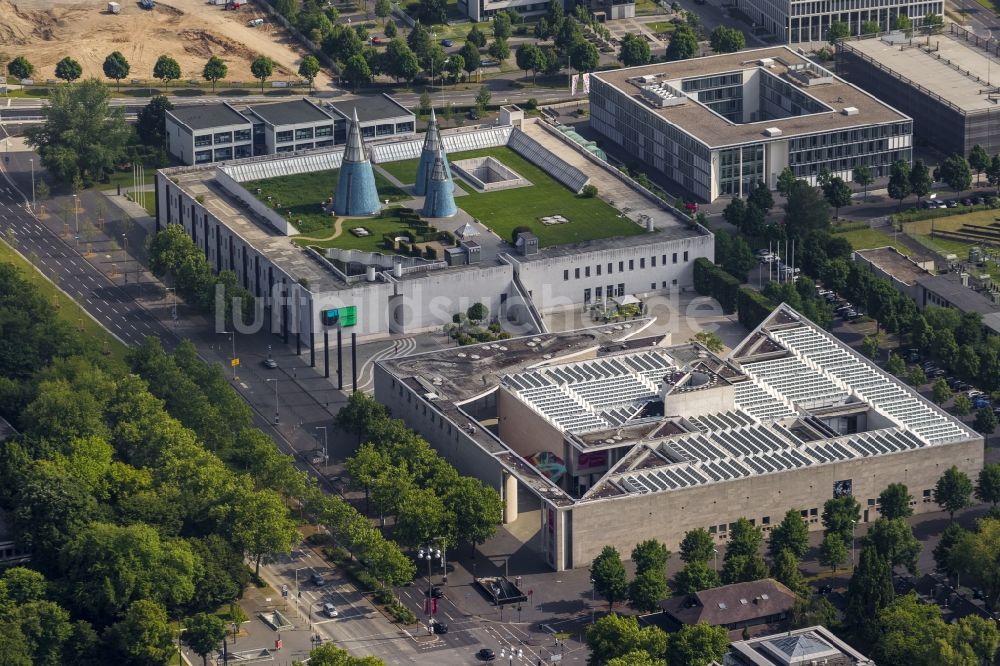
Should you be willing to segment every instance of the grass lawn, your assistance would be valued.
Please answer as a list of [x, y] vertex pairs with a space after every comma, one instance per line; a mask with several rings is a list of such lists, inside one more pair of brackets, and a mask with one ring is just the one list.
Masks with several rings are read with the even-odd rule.
[[[322, 171], [244, 182], [243, 187], [273, 209], [284, 215], [286, 211], [291, 211], [291, 220], [302, 220], [295, 225], [301, 233], [321, 235], [323, 231], [333, 229], [334, 217], [322, 212], [321, 201], [335, 194], [339, 169]], [[392, 202], [412, 198], [408, 194], [397, 188], [375, 170], [375, 182], [381, 199], [388, 199]], [[255, 193], [257, 189], [261, 190], [260, 194]], [[268, 195], [272, 197], [271, 201], [267, 200]]]
[[676, 25], [669, 21], [657, 21], [644, 24], [648, 29], [655, 34], [671, 33], [676, 29]]
[[[336, 247], [342, 249], [355, 249], [363, 251], [391, 253], [381, 246], [382, 234], [400, 232], [407, 228], [394, 216], [387, 216], [383, 218], [379, 218], [359, 220], [344, 220], [342, 234], [333, 240], [318, 241], [308, 240], [303, 237], [293, 238], [293, 241], [301, 245], [307, 245], [322, 248]], [[357, 237], [350, 233], [348, 229], [361, 226], [371, 231], [371, 236]]]
[[902, 254], [906, 255], [910, 254], [910, 249], [903, 244], [896, 241], [886, 233], [871, 228], [867, 228], [841, 233], [834, 234], [834, 237], [844, 238], [850, 243], [852, 248], [856, 250], [867, 249], [889, 246], [893, 246]]
[[635, 10], [637, 16], [660, 14], [664, 14], [667, 12], [653, 0], [637, 0]]
[[[585, 199], [577, 196], [544, 172], [506, 147], [497, 147], [453, 154], [448, 156], [451, 161], [473, 157], [492, 156], [510, 167], [531, 182], [531, 186], [486, 193], [475, 193], [469, 185], [463, 183], [461, 188], [470, 194], [456, 198], [457, 206], [492, 229], [505, 240], [509, 240], [512, 230], [519, 225], [529, 226], [538, 237], [540, 247], [618, 236], [636, 235], [644, 232], [640, 226], [621, 216], [612, 206], [597, 198]], [[405, 184], [415, 181], [418, 160], [408, 160], [379, 165]], [[570, 221], [565, 224], [546, 226], [537, 221], [541, 216], [561, 214]]]
[[[964, 225], [971, 225], [988, 227], [997, 222], [1000, 217], [1000, 210], [987, 209], [963, 214], [957, 214], [930, 220], [924, 220], [906, 224], [905, 229], [912, 237], [926, 247], [943, 255], [954, 254], [961, 261], [967, 261], [970, 247], [988, 248], [989, 246], [972, 241], [953, 240], [930, 236], [932, 231], [957, 231]], [[983, 269], [970, 267], [971, 271], [983, 274], [988, 274], [995, 280], [1000, 280], [1000, 268], [990, 262], [986, 262]]]
[[996, 4], [991, 0], [976, 0], [976, 2], [989, 11], [993, 13], [998, 13], [998, 8]]
[[58, 307], [58, 316], [76, 328], [82, 330], [86, 337], [94, 341], [102, 349], [106, 349], [115, 357], [124, 362], [125, 353], [127, 348], [99, 324], [89, 317], [74, 300], [65, 294], [49, 281], [41, 277], [36, 269], [28, 262], [23, 259], [4, 242], [0, 242], [0, 262], [14, 265], [22, 275], [34, 283], [46, 299]]

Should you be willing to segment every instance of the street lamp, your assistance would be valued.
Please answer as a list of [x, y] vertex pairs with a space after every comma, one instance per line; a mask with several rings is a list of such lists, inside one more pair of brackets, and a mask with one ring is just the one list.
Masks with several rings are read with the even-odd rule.
[[417, 558], [426, 560], [428, 565], [428, 590], [427, 594], [428, 600], [428, 606], [433, 603], [432, 566], [433, 560], [441, 558], [441, 551], [431, 546], [421, 546], [418, 551]]
[[275, 409], [274, 424], [276, 425], [280, 424], [280, 420], [278, 406], [278, 383], [280, 380], [276, 378], [269, 378], [265, 380], [267, 383], [274, 382], [275, 392]]
[[713, 548], [714, 561], [715, 571], [718, 572], [718, 558], [719, 552], [717, 548]]
[[852, 532], [851, 555], [852, 569], [855, 565], [855, 530], [857, 522], [856, 520], [852, 520], [851, 523]]
[[224, 330], [219, 332], [222, 334], [227, 334], [231, 335], [232, 349], [231, 364], [233, 371], [233, 380], [238, 379], [237, 374], [237, 367], [239, 362], [236, 356], [235, 351], [235, 331]]
[[74, 204], [75, 222], [76, 236], [76, 240], [77, 248], [79, 245], [79, 238], [80, 234], [79, 225], [79, 198], [77, 194], [73, 194]]
[[594, 577], [590, 577], [590, 581], [592, 584], [592, 593], [591, 616], [591, 624], [594, 624], [595, 620], [596, 589], [596, 581]]
[[512, 666], [513, 660], [516, 656], [519, 660], [522, 657], [523, 653], [522, 649], [518, 648], [516, 649], [512, 646], [508, 648], [501, 648], [500, 658], [508, 657], [509, 661], [509, 666]]
[[34, 177], [33, 158], [29, 158], [29, 163], [31, 167], [31, 172], [32, 194], [32, 212], [35, 212], [36, 208], [35, 197], [35, 182]]
[[328, 457], [327, 434], [327, 426], [318, 426], [314, 428], [317, 430], [323, 429], [323, 457], [324, 465], [328, 464]]
[[298, 580], [298, 571], [311, 568], [312, 567], [301, 567], [294, 570], [295, 588], [295, 601], [296, 611], [298, 608], [298, 600], [300, 597], [299, 585]]
[[171, 293], [172, 305], [172, 309], [171, 316], [175, 326], [177, 325], [178, 317], [177, 313], [176, 292], [176, 288], [166, 287], [165, 290]]

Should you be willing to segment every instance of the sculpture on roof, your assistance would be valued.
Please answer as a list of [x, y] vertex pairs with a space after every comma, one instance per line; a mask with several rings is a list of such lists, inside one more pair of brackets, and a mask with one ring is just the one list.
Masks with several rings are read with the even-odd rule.
[[436, 160], [441, 159], [445, 175], [449, 185], [453, 188], [453, 182], [447, 155], [444, 150], [436, 115], [432, 109], [420, 158], [414, 189], [415, 194], [422, 196], [426, 195], [430, 186], [433, 175]]
[[334, 202], [334, 211], [337, 215], [350, 216], [364, 216], [376, 214], [380, 209], [380, 201], [375, 182], [373, 169], [362, 139], [360, 126], [356, 109], [349, 123], [347, 142], [343, 155]]

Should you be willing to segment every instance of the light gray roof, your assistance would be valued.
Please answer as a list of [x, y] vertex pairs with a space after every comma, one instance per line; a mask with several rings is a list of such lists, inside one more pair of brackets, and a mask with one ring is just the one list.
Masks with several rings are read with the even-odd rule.
[[219, 103], [215, 104], [204, 104], [184, 106], [178, 106], [166, 112], [180, 123], [194, 131], [211, 129], [219, 127], [241, 124], [250, 124], [251, 121], [226, 103]]

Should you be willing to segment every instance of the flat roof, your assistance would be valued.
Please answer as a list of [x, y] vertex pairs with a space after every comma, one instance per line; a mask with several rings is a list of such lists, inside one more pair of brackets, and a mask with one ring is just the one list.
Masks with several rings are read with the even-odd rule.
[[273, 126], [299, 124], [327, 120], [332, 120], [330, 115], [313, 103], [305, 99], [249, 106], [248, 110]]
[[928, 276], [917, 281], [924, 289], [941, 297], [963, 312], [977, 312], [985, 315], [1000, 312], [1000, 308], [984, 295], [969, 287], [963, 286], [960, 274], [951, 272], [940, 275]]
[[358, 97], [346, 100], [339, 100], [328, 103], [328, 107], [335, 113], [346, 119], [351, 119], [356, 110], [359, 121], [363, 123], [385, 119], [390, 119], [414, 115], [411, 111], [386, 94], [376, 96], [368, 96]]
[[989, 99], [987, 83], [991, 67], [987, 52], [959, 39], [948, 30], [937, 35], [907, 39], [900, 33], [883, 37], [860, 38], [841, 42], [839, 48], [865, 56], [897, 77], [909, 80], [967, 112], [983, 111], [997, 108], [996, 102]]
[[886, 273], [908, 286], [913, 286], [921, 279], [933, 275], [928, 271], [923, 269], [906, 256], [897, 251], [893, 246], [854, 251], [859, 255]]
[[822, 625], [809, 627], [733, 642], [730, 646], [730, 654], [738, 657], [738, 663], [748, 666], [791, 666], [801, 664], [828, 664], [832, 666], [874, 666], [874, 662], [844, 642]]
[[[593, 77], [613, 86], [647, 111], [679, 127], [709, 147], [717, 147], [754, 142], [762, 142], [827, 131], [868, 126], [874, 124], [911, 120], [910, 118], [842, 79], [833, 75], [832, 82], [806, 86], [790, 76], [793, 67], [801, 66], [822, 67], [788, 47], [778, 46], [737, 52], [593, 73]], [[742, 124], [732, 123], [691, 98], [678, 105], [657, 108], [644, 101], [639, 87], [630, 80], [643, 76], [656, 76], [664, 81], [708, 77], [713, 75], [759, 68], [780, 78], [829, 107], [831, 111]], [[781, 136], [773, 138], [763, 135], [768, 128], [781, 129]], [[857, 108], [857, 114], [847, 115], [841, 111], [849, 107]], [[760, 64], [761, 59], [774, 61], [766, 66]]]
[[242, 124], [250, 124], [251, 121], [226, 103], [213, 103], [210, 104], [178, 106], [166, 112], [182, 124], [195, 131], [209, 129], [222, 126]]

